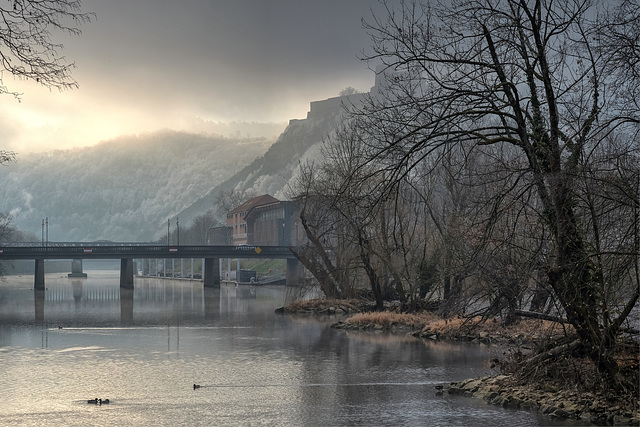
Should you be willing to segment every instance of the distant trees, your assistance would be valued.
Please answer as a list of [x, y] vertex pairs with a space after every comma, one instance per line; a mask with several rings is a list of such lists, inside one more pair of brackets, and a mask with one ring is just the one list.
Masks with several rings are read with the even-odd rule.
[[0, 213], [0, 241], [7, 241], [15, 230], [15, 228], [13, 225], [12, 216], [7, 213]]
[[[170, 232], [170, 240], [171, 244], [190, 245], [204, 245], [208, 244], [209, 232], [210, 228], [221, 225], [211, 210], [203, 214], [195, 217], [190, 224], [184, 224], [178, 229], [177, 224]], [[158, 242], [162, 242], [161, 238]]]
[[[134, 240], [145, 241], [166, 237], [166, 221], [236, 173], [229, 165], [245, 166], [264, 152], [264, 143], [179, 132], [164, 131], [155, 133], [130, 137], [123, 137], [87, 148], [41, 153], [26, 154], [9, 167], [0, 167], [0, 182], [15, 184], [0, 186], [0, 211], [15, 211], [14, 220], [18, 228], [39, 230], [40, 220], [46, 216], [56, 218], [50, 225], [51, 237], [56, 240], [77, 241], [99, 240], [128, 241]], [[212, 203], [203, 201], [201, 214], [213, 208]], [[180, 214], [181, 226], [187, 228], [191, 222]], [[77, 164], [88, 164], [92, 167], [76, 168]]]
[[[7, 213], [0, 213], [0, 242], [35, 242], [39, 240], [35, 235], [18, 230], [13, 223], [13, 217]], [[7, 261], [0, 261], [0, 276], [4, 276], [6, 273], [6, 265]]]
[[350, 86], [347, 87], [343, 89], [339, 92], [339, 96], [347, 96], [357, 94], [359, 93], [356, 89]]
[[[325, 200], [324, 208], [302, 209], [308, 218], [323, 211], [322, 223], [306, 220], [317, 230], [344, 237], [352, 253], [360, 253], [358, 270], [365, 272], [372, 290], [392, 284], [401, 299], [409, 300], [417, 289], [422, 297], [434, 292], [444, 300], [443, 310], [461, 313], [483, 307], [484, 314], [503, 313], [508, 322], [529, 300], [538, 308], [548, 307], [547, 299], [552, 297], [559, 316], [564, 316], [576, 330], [585, 351], [616, 391], [628, 385], [612, 355], [615, 339], [640, 296], [639, 251], [640, 125], [638, 55], [638, 0], [623, 0], [612, 6], [581, 1], [537, 2], [472, 0], [451, 2], [448, 6], [387, 2], [387, 16], [375, 18], [365, 25], [372, 37], [372, 49], [365, 59], [384, 63], [385, 86], [352, 110], [347, 132], [337, 132], [332, 146], [349, 145], [351, 156], [324, 156], [326, 162], [309, 170], [299, 200]], [[422, 255], [412, 260], [406, 256], [408, 247]], [[411, 285], [417, 270], [419, 287]], [[442, 284], [434, 289], [434, 277]]]

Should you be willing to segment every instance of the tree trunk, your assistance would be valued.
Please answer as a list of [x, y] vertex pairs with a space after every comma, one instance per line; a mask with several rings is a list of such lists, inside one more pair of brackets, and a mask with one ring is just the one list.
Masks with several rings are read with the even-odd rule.
[[531, 303], [530, 307], [530, 311], [533, 312], [544, 313], [550, 296], [549, 292], [544, 286], [539, 283], [537, 283]]
[[361, 234], [358, 238], [360, 251], [360, 256], [365, 271], [369, 279], [371, 289], [375, 299], [376, 305], [376, 310], [381, 311], [384, 309], [384, 297], [379, 277], [374, 268], [371, 261], [371, 256], [372, 252], [369, 250], [369, 246]]
[[[301, 261], [320, 283], [323, 291], [328, 298], [343, 298], [342, 288], [336, 273], [336, 268], [331, 261], [326, 252], [324, 247], [309, 225], [303, 212], [300, 212], [300, 218], [306, 235], [311, 245], [313, 255], [308, 254], [304, 254], [300, 257], [293, 251], [295, 256]], [[322, 261], [320, 262], [314, 258], [316, 255]]]
[[587, 252], [577, 224], [571, 202], [572, 191], [564, 185], [560, 185], [554, 189], [556, 212], [557, 266], [549, 271], [549, 281], [565, 310], [568, 321], [574, 327], [590, 358], [607, 381], [613, 390], [621, 390], [625, 388], [625, 380], [620, 374], [620, 368], [607, 347], [599, 322], [598, 303], [600, 290], [592, 277], [594, 266]]

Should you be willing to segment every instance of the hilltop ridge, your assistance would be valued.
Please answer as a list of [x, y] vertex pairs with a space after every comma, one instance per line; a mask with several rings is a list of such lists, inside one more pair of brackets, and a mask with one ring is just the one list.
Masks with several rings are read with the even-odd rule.
[[190, 220], [206, 211], [215, 205], [217, 196], [222, 192], [227, 192], [232, 190], [249, 194], [269, 194], [281, 200], [288, 199], [287, 191], [289, 185], [296, 176], [300, 163], [317, 156], [322, 142], [337, 124], [344, 111], [344, 105], [361, 102], [365, 94], [354, 94], [335, 97], [324, 100], [311, 102], [309, 111], [306, 119], [292, 119], [284, 131], [262, 156], [257, 158], [228, 179], [205, 194], [188, 207], [176, 215], [180, 218]]

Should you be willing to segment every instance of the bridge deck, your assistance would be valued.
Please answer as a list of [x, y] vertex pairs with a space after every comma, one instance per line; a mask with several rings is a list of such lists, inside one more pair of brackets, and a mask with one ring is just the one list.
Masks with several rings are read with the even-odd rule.
[[57, 243], [49, 243], [45, 246], [41, 245], [28, 246], [23, 244], [0, 244], [0, 260], [33, 259], [114, 259], [137, 258], [273, 258], [289, 259], [295, 258], [289, 248], [284, 246], [250, 246], [246, 245], [232, 246], [212, 246], [208, 245], [194, 246], [178, 246], [139, 244], [117, 244], [103, 245], [88, 243], [75, 243], [71, 244]]

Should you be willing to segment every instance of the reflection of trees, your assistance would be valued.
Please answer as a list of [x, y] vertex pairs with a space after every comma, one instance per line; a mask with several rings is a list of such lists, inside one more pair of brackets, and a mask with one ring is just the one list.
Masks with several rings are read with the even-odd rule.
[[[484, 360], [491, 358], [488, 346], [458, 344], [442, 342], [430, 342], [412, 337], [362, 332], [338, 331], [329, 326], [334, 320], [324, 320], [313, 317], [289, 317], [288, 324], [281, 338], [284, 345], [283, 351], [294, 353], [288, 358], [301, 361], [300, 372], [305, 384], [323, 384], [317, 387], [302, 387], [299, 391], [302, 401], [313, 402], [314, 406], [332, 406], [337, 405], [345, 411], [352, 405], [369, 404], [388, 401], [409, 392], [414, 394], [423, 391], [432, 396], [435, 390], [429, 383], [437, 383], [448, 380], [460, 380], [467, 377], [472, 366], [479, 369]], [[384, 383], [404, 383], [428, 383], [421, 387], [407, 389], [408, 385], [384, 387]], [[379, 383], [367, 386], [362, 383]], [[373, 392], [366, 387], [373, 387]], [[404, 375], [403, 379], [396, 375]]]

